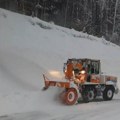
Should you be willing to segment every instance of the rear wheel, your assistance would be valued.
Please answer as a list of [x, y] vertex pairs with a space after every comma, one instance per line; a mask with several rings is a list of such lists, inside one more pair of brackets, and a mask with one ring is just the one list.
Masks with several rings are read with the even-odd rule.
[[86, 104], [87, 103], [91, 101], [95, 98], [95, 94], [94, 89], [84, 89], [82, 95], [83, 100]]
[[113, 86], [109, 86], [108, 88], [107, 86], [103, 92], [103, 99], [106, 100], [112, 100], [114, 93], [114, 87]]
[[78, 98], [78, 96], [77, 91], [73, 88], [68, 89], [65, 93], [64, 98], [64, 100], [65, 104], [70, 105], [71, 105], [75, 104]]

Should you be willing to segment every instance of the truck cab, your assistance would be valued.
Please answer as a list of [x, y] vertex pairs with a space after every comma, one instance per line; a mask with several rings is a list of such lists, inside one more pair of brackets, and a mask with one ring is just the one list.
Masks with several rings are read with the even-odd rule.
[[[66, 64], [65, 62], [64, 65], [63, 70], [66, 76], [67, 79], [67, 74], [66, 74], [69, 70], [70, 69], [71, 69], [71, 68], [68, 68], [67, 68], [71, 62], [72, 66], [71, 65], [72, 68], [72, 71], [70, 71], [71, 73], [71, 78], [69, 77], [71, 80], [73, 77], [73, 75], [74, 75], [78, 72], [81, 73], [79, 72], [84, 70], [86, 74], [85, 75], [85, 80], [83, 81], [92, 82], [97, 82], [97, 80], [96, 81], [92, 79], [96, 77], [95, 76], [98, 78], [99, 75], [100, 77], [101, 71], [100, 60], [95, 60], [89, 59], [83, 58], [85, 59], [78, 59], [72, 58], [74, 59], [68, 59]], [[76, 64], [81, 64], [82, 65], [82, 69], [76, 68], [76, 66], [75, 68]], [[74, 74], [72, 74], [73, 72]]]

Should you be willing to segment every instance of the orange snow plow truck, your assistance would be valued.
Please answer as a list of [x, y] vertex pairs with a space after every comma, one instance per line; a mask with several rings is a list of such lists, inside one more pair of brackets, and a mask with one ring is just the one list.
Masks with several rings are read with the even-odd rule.
[[59, 87], [64, 88], [63, 97], [62, 99], [64, 103], [68, 105], [72, 105], [76, 103], [81, 97], [84, 102], [88, 102], [93, 100], [98, 96], [102, 96], [104, 100], [112, 100], [115, 92], [117, 94], [119, 90], [118, 91], [117, 82], [117, 77], [106, 75], [101, 72], [101, 67], [100, 60], [86, 59], [86, 58], [84, 59], [68, 59], [66, 64], [65, 62], [64, 65], [63, 70], [65, 77], [65, 81], [62, 82], [49, 80], [45, 75], [43, 75], [45, 84], [45, 86], [43, 89], [45, 90], [51, 86], [55, 86]]

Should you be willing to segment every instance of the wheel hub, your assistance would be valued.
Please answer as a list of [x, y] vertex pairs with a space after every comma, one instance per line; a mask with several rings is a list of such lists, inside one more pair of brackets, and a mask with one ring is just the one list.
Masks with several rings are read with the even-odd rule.
[[108, 90], [107, 95], [110, 99], [112, 96], [112, 91], [110, 90]]
[[90, 101], [94, 99], [94, 93], [91, 89], [91, 92], [90, 90], [88, 96]]
[[75, 96], [73, 92], [70, 92], [68, 95], [68, 99], [70, 102], [74, 100]]

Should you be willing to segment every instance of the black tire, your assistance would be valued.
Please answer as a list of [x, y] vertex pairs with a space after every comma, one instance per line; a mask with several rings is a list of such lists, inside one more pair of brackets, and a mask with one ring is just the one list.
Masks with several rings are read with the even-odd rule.
[[95, 88], [94, 93], [94, 98], [95, 100], [97, 96], [97, 92]]
[[89, 99], [87, 95], [85, 94], [82, 95], [83, 101], [83, 102], [88, 103], [89, 103]]
[[86, 86], [88, 87], [83, 88], [82, 93], [82, 97], [84, 102], [87, 103], [94, 100], [96, 98], [97, 94], [97, 92], [95, 88], [93, 87], [95, 86], [88, 86], [90, 87]]
[[88, 91], [84, 91], [82, 94], [82, 96], [83, 102], [88, 103], [89, 101], [88, 95]]
[[103, 99], [107, 101], [110, 100], [112, 100], [114, 93], [114, 87], [112, 86], [107, 86], [103, 92]]
[[92, 90], [87, 89], [89, 90], [84, 90], [82, 94], [83, 101], [86, 103], [90, 102], [91, 101], [95, 98], [95, 95], [94, 90], [90, 89]]

